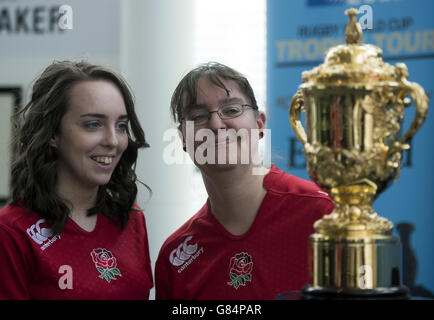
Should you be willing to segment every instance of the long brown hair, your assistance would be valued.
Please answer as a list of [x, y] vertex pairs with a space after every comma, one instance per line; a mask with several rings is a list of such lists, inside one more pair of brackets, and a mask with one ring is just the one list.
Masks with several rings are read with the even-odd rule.
[[42, 217], [51, 222], [53, 231], [58, 234], [64, 229], [70, 211], [64, 200], [56, 194], [57, 174], [56, 164], [57, 158], [56, 149], [49, 144], [50, 139], [59, 133], [61, 120], [68, 108], [69, 89], [79, 81], [98, 80], [110, 81], [118, 87], [123, 97], [130, 124], [127, 131], [128, 137], [128, 145], [112, 175], [110, 181], [105, 185], [99, 187], [95, 206], [87, 211], [89, 216], [101, 212], [113, 221], [120, 220], [122, 228], [127, 224], [130, 212], [133, 208], [137, 193], [135, 166], [139, 148], [149, 147], [134, 109], [134, 100], [126, 82], [117, 74], [106, 68], [85, 62], [55, 61], [45, 69], [35, 82], [33, 86], [31, 98], [27, 105], [13, 116], [15, 131], [13, 142], [16, 157], [12, 164], [11, 176], [12, 186], [12, 196], [11, 205], [24, 205], [28, 210], [36, 212]]

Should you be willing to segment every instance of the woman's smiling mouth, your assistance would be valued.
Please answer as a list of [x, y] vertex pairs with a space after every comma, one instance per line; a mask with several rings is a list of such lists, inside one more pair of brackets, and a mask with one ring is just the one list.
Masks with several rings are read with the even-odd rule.
[[95, 161], [99, 164], [106, 165], [110, 165], [113, 161], [114, 156], [91, 156], [91, 159]]

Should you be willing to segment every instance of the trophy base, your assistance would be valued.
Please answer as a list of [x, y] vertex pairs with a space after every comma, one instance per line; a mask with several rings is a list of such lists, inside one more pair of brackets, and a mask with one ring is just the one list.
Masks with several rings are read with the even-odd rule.
[[402, 285], [401, 276], [400, 244], [397, 238], [391, 235], [369, 234], [348, 236], [344, 238], [340, 237], [332, 237], [319, 233], [310, 236], [309, 273], [309, 282], [302, 290], [303, 299], [408, 299], [408, 289]]
[[314, 287], [310, 285], [306, 285], [301, 289], [302, 294], [300, 299], [305, 300], [409, 300], [409, 290], [404, 286], [385, 288], [370, 289], [366, 290], [348, 289], [325, 288], [319, 287]]

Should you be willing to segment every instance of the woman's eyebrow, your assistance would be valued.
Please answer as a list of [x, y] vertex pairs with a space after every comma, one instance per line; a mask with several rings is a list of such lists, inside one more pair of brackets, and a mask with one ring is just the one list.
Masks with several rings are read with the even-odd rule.
[[[241, 98], [237, 97], [228, 97], [230, 98], [226, 98], [219, 100], [219, 104], [222, 105], [233, 103], [243, 103], [243, 101]], [[209, 105], [207, 104], [194, 104], [190, 106], [189, 109], [203, 109], [209, 107]]]
[[[89, 117], [97, 118], [102, 119], [107, 119], [107, 116], [105, 114], [97, 113], [88, 113], [80, 115], [80, 118]], [[128, 115], [127, 114], [123, 114], [118, 117], [119, 120], [123, 120], [128, 119]]]
[[241, 98], [237, 97], [227, 97], [229, 98], [225, 98], [221, 100], [220, 101], [221, 104], [238, 103], [242, 103], [244, 101]]
[[80, 115], [80, 118], [87, 117], [102, 118], [106, 118], [108, 117], [103, 114], [97, 113], [87, 113], [85, 114]]

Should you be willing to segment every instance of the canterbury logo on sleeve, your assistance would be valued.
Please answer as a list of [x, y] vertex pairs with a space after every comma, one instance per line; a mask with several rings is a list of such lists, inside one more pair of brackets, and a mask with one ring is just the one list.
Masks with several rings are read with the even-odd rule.
[[[36, 223], [27, 228], [27, 233], [32, 240], [39, 245], [41, 245], [41, 250], [43, 251], [59, 238], [60, 240], [60, 235], [56, 235], [53, 237], [54, 233], [53, 232], [48, 226], [45, 228], [40, 225], [42, 225], [47, 221], [44, 219], [39, 219]], [[49, 238], [52, 237], [51, 239]]]
[[182, 266], [178, 269], [178, 273], [180, 273], [194, 261], [203, 251], [203, 246], [198, 250], [198, 243], [192, 244], [187, 243], [192, 239], [192, 235], [185, 238], [183, 243], [179, 244], [177, 248], [171, 251], [169, 256], [169, 260], [173, 266]]

